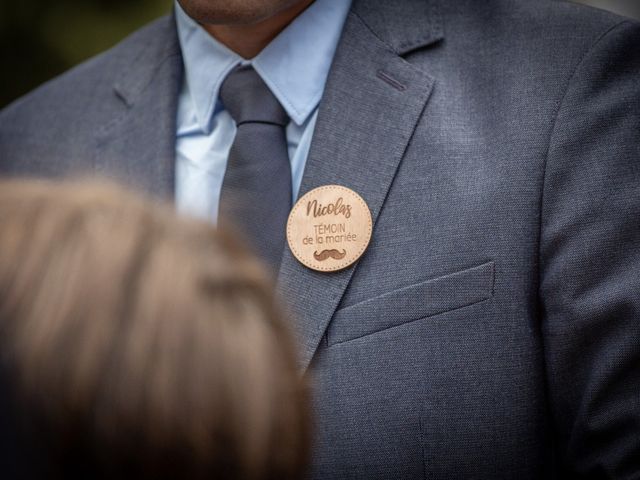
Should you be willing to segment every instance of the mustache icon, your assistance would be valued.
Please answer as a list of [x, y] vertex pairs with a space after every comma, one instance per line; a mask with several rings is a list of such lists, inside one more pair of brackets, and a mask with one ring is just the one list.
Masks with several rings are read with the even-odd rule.
[[340, 260], [344, 258], [347, 252], [343, 248], [342, 252], [335, 249], [328, 250], [324, 250], [319, 253], [314, 251], [314, 257], [316, 260], [321, 262], [327, 260], [328, 258], [332, 258], [336, 260]]

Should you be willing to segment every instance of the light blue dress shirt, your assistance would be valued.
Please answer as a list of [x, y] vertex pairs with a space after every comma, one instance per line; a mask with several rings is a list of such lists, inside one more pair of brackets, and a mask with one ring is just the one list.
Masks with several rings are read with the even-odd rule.
[[178, 102], [176, 156], [176, 204], [179, 212], [217, 222], [219, 198], [228, 156], [236, 131], [235, 123], [220, 103], [217, 92], [229, 72], [238, 65], [252, 65], [285, 109], [291, 120], [286, 130], [289, 156], [291, 162], [293, 202], [297, 197], [314, 130], [318, 107], [343, 26], [352, 0], [316, 0], [252, 60], [245, 60], [216, 40], [184, 12], [176, 0], [175, 5], [177, 26], [185, 70], [183, 85]]

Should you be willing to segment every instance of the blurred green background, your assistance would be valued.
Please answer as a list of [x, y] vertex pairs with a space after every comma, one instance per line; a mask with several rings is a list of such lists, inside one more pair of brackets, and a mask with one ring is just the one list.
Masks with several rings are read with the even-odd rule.
[[111, 46], [142, 25], [170, 11], [173, 4], [172, 0], [0, 0], [0, 58], [3, 72], [0, 76], [0, 108], [45, 81], [59, 74], [80, 62]]
[[[111, 46], [143, 24], [170, 11], [173, 0], [0, 0], [0, 61], [4, 71], [0, 75], [0, 108], [42, 83], [82, 61]], [[640, 18], [640, 0], [580, 0], [585, 3], [604, 8], [608, 8], [619, 13]]]

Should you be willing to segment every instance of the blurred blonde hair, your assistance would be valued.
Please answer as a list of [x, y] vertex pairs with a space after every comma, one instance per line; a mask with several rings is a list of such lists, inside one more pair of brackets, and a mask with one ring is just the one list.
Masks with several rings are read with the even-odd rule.
[[4, 363], [15, 383], [31, 436], [47, 451], [48, 478], [90, 475], [94, 478], [210, 478], [282, 479], [299, 478], [306, 462], [308, 443], [307, 394], [296, 368], [293, 342], [273, 301], [270, 285], [259, 265], [230, 237], [201, 222], [177, 217], [169, 207], [152, 203], [111, 184], [91, 182], [56, 184], [45, 181], [0, 181], [0, 340]]

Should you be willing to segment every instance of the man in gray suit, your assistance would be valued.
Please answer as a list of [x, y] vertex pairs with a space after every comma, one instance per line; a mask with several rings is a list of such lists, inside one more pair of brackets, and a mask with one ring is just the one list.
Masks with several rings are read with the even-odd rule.
[[[296, 110], [288, 107], [287, 139], [294, 145], [291, 175], [294, 198], [322, 185], [341, 184], [362, 195], [375, 222], [370, 247], [355, 265], [333, 274], [308, 270], [283, 246], [277, 285], [296, 317], [303, 369], [308, 369], [316, 384], [314, 478], [593, 478], [640, 479], [640, 25], [628, 19], [562, 2], [517, 0], [355, 0], [343, 20], [339, 43], [331, 52], [332, 60], [317, 112], [295, 120]], [[0, 113], [0, 172], [5, 175], [62, 176], [79, 172], [115, 176], [159, 197], [173, 198], [187, 210], [186, 192], [198, 191], [185, 173], [195, 159], [210, 158], [215, 145], [200, 152], [188, 138], [210, 139], [233, 123], [215, 106], [213, 127], [197, 127], [198, 112], [197, 81], [190, 82], [190, 35], [178, 35], [175, 18], [163, 18], [137, 33], [112, 50], [48, 84]], [[246, 1], [186, 0], [180, 2], [187, 16], [200, 22], [201, 28], [231, 51], [250, 59], [290, 21], [292, 27], [318, 3], [277, 0]], [[202, 191], [220, 193], [220, 184], [213, 181]], [[308, 152], [298, 152], [309, 138]], [[336, 0], [329, 10], [342, 8]]]

